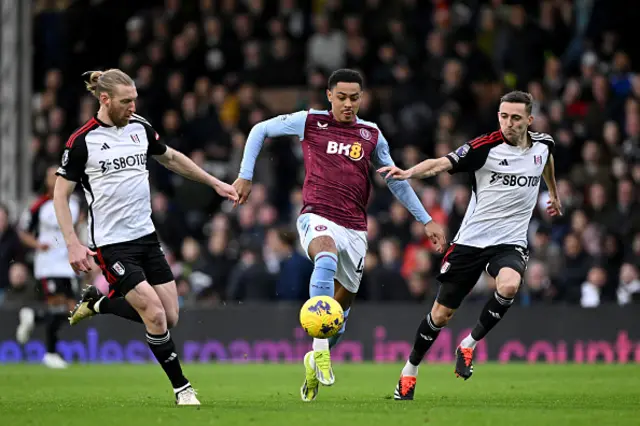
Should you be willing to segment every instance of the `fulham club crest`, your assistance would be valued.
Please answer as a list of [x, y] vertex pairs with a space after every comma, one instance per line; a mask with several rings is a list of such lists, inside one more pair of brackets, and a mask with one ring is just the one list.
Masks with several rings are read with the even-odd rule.
[[117, 275], [122, 276], [125, 274], [125, 269], [121, 262], [117, 261], [119, 262], [114, 263], [111, 268]]
[[534, 164], [537, 165], [541, 165], [542, 163], [542, 156], [540, 155], [534, 155]]
[[134, 143], [139, 144], [140, 142], [140, 140], [137, 134], [134, 134], [130, 135], [130, 136]]
[[442, 274], [447, 273], [445, 272], [449, 271], [451, 265], [450, 264], [448, 261], [444, 261], [446, 262], [443, 262], [441, 267], [440, 272]]

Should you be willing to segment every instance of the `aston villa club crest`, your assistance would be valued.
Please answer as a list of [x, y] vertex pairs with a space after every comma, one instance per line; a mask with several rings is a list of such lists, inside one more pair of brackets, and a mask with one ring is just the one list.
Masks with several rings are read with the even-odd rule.
[[541, 165], [542, 163], [542, 156], [540, 155], [534, 155], [534, 164], [537, 165]]
[[130, 136], [134, 143], [139, 144], [140, 142], [140, 140], [137, 134], [134, 134], [130, 135]]
[[362, 128], [360, 130], [360, 134], [363, 139], [368, 141], [369, 140], [371, 139], [372, 135], [370, 131], [366, 129]]

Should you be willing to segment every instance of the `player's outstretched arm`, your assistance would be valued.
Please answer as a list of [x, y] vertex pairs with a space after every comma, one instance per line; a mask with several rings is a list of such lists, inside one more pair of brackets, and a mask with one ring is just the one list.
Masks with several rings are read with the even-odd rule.
[[189, 158], [180, 152], [168, 147], [163, 154], [153, 156], [155, 159], [168, 169], [173, 171], [184, 177], [207, 185], [211, 187], [220, 195], [234, 202], [238, 200], [238, 196], [235, 188], [211, 175], [202, 169]]
[[292, 114], [282, 115], [260, 122], [253, 126], [247, 138], [242, 159], [238, 177], [233, 184], [239, 195], [239, 200], [237, 204], [244, 204], [247, 200], [251, 191], [254, 168], [264, 142], [267, 137], [292, 136], [298, 136], [301, 140], [304, 136], [304, 130], [308, 112], [306, 111], [300, 111]]
[[427, 159], [407, 170], [401, 169], [395, 166], [389, 166], [383, 167], [378, 170], [379, 173], [383, 173], [387, 179], [389, 178], [399, 180], [404, 180], [414, 178], [423, 178], [432, 177], [442, 172], [450, 170], [452, 168], [452, 164], [446, 156], [438, 159]]
[[69, 203], [69, 199], [77, 183], [62, 177], [58, 177], [54, 189], [53, 201], [56, 217], [68, 249], [69, 262], [76, 273], [81, 272], [87, 272], [91, 270], [91, 265], [89, 261], [89, 256], [93, 256], [97, 254], [83, 245], [78, 238], [74, 228], [72, 215]]
[[450, 160], [446, 157], [442, 157], [437, 159], [428, 159], [409, 169], [409, 173], [411, 177], [418, 178], [424, 178], [436, 176], [438, 174], [449, 170], [452, 168], [452, 164]]
[[557, 191], [557, 186], [555, 176], [555, 168], [553, 155], [550, 152], [547, 162], [543, 171], [543, 177], [549, 191], [550, 198], [548, 202], [547, 213], [551, 216], [563, 215], [561, 203]]

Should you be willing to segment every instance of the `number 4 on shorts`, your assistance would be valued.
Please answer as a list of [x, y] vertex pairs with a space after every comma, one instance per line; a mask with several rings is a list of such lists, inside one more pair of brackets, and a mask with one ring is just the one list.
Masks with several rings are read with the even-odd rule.
[[356, 273], [361, 274], [363, 273], [364, 260], [364, 256], [363, 258], [362, 256], [358, 264], [356, 271]]

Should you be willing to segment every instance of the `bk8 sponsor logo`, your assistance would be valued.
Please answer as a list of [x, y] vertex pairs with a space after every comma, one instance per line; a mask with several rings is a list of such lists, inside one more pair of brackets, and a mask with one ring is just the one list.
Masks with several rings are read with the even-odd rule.
[[364, 155], [364, 151], [361, 142], [355, 142], [351, 144], [345, 143], [340, 143], [333, 141], [329, 141], [327, 145], [327, 154], [333, 154], [344, 155], [354, 161], [358, 161], [362, 159]]

